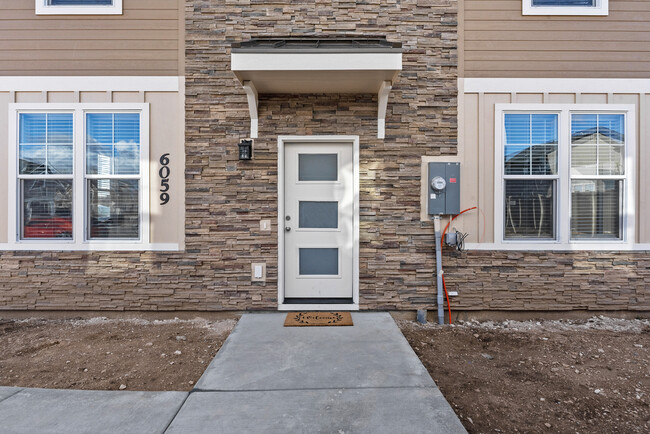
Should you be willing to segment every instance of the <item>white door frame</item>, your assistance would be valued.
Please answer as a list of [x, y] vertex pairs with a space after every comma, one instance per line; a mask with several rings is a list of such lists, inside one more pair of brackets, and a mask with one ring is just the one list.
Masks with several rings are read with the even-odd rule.
[[[313, 136], [278, 136], [278, 143], [278, 262], [278, 310], [282, 311], [301, 310], [359, 310], [359, 136], [344, 136], [317, 135]], [[284, 157], [285, 145], [291, 143], [311, 144], [332, 143], [347, 143], [352, 146], [353, 154], [353, 252], [352, 282], [353, 286], [352, 304], [284, 304], [284, 267], [285, 263], [284, 244], [284, 218], [285, 212], [284, 205], [285, 201], [284, 192], [285, 182]]]

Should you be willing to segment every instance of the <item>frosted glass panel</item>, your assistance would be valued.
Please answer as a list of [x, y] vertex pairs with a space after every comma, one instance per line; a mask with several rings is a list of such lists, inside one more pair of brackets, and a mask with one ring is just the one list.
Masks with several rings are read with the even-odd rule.
[[322, 202], [300, 201], [299, 204], [299, 228], [338, 228], [338, 202]]
[[299, 248], [299, 275], [338, 275], [338, 248]]
[[337, 154], [299, 154], [299, 181], [335, 181], [338, 179], [337, 168]]

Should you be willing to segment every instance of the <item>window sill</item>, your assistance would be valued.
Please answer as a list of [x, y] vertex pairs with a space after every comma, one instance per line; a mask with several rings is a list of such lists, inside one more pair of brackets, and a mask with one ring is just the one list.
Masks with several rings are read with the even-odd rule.
[[36, 15], [120, 15], [123, 13], [122, 6], [122, 0], [114, 0], [112, 5], [53, 5], [47, 5], [45, 0], [35, 0], [35, 11]]
[[181, 246], [177, 243], [86, 243], [82, 244], [66, 243], [33, 243], [0, 243], [0, 251], [182, 251]]
[[[567, 6], [561, 7], [533, 7], [524, 5], [522, 12], [522, 16], [609, 16], [607, 4], [603, 7], [571, 7]], [[528, 0], [524, 0], [525, 3]]]

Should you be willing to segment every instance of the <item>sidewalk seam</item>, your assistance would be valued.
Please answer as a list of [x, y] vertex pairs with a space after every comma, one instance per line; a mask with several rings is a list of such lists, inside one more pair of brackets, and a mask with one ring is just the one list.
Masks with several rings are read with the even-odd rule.
[[195, 391], [193, 390], [188, 392], [186, 396], [183, 400], [181, 404], [173, 415], [170, 420], [165, 427], [161, 432], [162, 434], [166, 433], [169, 428], [181, 410], [185, 404], [190, 395]]
[[243, 392], [268, 392], [295, 391], [318, 390], [359, 390], [382, 389], [438, 389], [437, 385], [424, 385], [420, 386], [414, 385], [416, 386], [372, 386], [350, 387], [324, 387], [320, 388], [316, 387], [310, 388], [298, 388], [276, 389], [242, 389], [238, 390], [220, 389], [204, 389], [196, 388], [191, 391], [193, 392], [202, 393], [203, 392], [232, 392], [236, 393]]
[[24, 390], [24, 388], [20, 388], [15, 392], [10, 395], [9, 395], [4, 398], [0, 399], [0, 403], [1, 403], [10, 398], [14, 396]]

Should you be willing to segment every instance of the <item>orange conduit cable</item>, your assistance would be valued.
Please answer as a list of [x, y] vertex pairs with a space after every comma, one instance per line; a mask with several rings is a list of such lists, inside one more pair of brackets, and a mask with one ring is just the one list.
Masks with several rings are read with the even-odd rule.
[[[476, 209], [480, 211], [480, 210], [477, 206], [473, 206], [475, 207], [468, 208], [462, 211], [456, 215], [452, 217], [445, 227], [442, 233], [441, 240], [441, 250], [444, 246], [444, 236], [450, 225], [455, 219], [466, 212]], [[452, 322], [450, 303], [444, 275], [444, 272], [442, 272], [442, 279], [443, 287], [447, 302], [448, 307], [449, 321], [450, 326]]]

